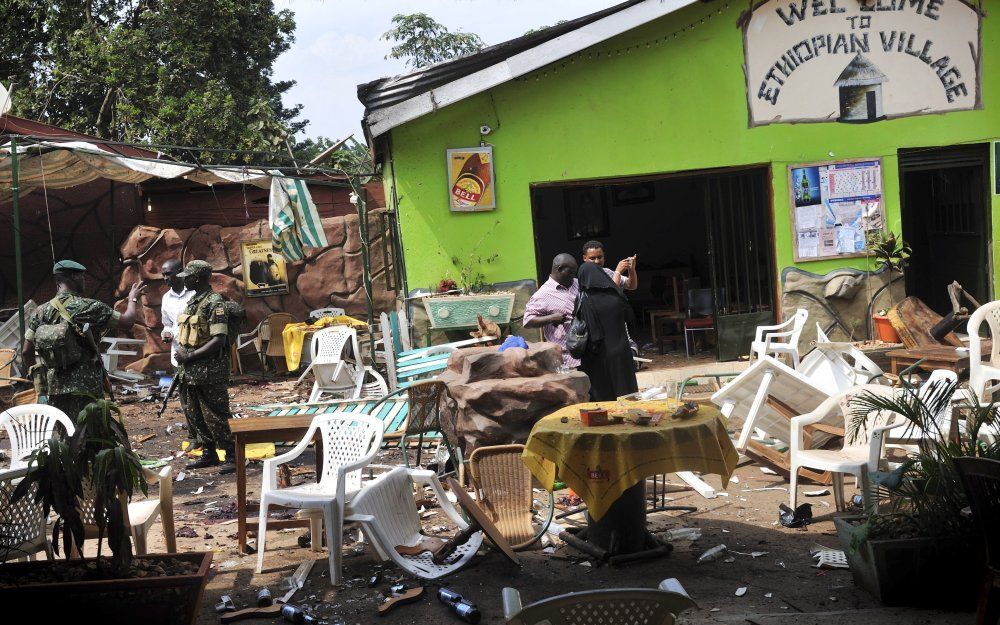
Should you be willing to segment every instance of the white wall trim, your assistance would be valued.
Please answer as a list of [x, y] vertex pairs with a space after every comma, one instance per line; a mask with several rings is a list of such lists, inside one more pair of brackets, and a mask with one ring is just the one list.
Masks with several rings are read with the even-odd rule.
[[700, 0], [648, 0], [586, 25], [513, 56], [501, 62], [450, 82], [396, 104], [370, 112], [366, 119], [372, 137], [377, 137], [398, 126], [526, 74], [632, 29], [693, 4]]

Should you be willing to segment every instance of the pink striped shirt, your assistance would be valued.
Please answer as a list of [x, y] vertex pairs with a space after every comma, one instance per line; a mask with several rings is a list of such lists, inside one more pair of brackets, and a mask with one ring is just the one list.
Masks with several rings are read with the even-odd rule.
[[[563, 286], [550, 277], [531, 297], [526, 305], [523, 320], [525, 324], [534, 318], [559, 313], [572, 317], [576, 298], [578, 293], [578, 283], [575, 278], [570, 288]], [[559, 325], [547, 324], [542, 329], [544, 340], [560, 345], [563, 349], [563, 364], [572, 368], [580, 366], [580, 361], [572, 357], [566, 349], [566, 341], [571, 320]]]

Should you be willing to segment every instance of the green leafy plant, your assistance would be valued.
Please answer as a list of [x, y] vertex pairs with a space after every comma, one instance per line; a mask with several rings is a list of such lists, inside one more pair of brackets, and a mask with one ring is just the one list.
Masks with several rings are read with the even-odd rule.
[[908, 266], [912, 251], [911, 246], [893, 232], [885, 232], [881, 230], [872, 230], [867, 235], [866, 246], [868, 254], [876, 260], [879, 269], [887, 268], [892, 272], [900, 273]]
[[856, 439], [867, 427], [869, 414], [873, 411], [900, 416], [908, 423], [895, 431], [917, 428], [925, 433], [922, 441], [894, 471], [873, 473], [870, 477], [878, 490], [879, 500], [885, 500], [887, 504], [871, 511], [867, 516], [865, 537], [873, 539], [927, 537], [975, 544], [974, 526], [961, 512], [968, 504], [963, 486], [954, 464], [956, 457], [975, 456], [1000, 460], [1000, 442], [995, 437], [989, 443], [979, 437], [988, 428], [1000, 433], [1000, 418], [997, 404], [981, 405], [977, 402], [967, 402], [962, 409], [968, 415], [964, 428], [956, 438], [944, 430], [941, 415], [949, 414], [953, 407], [952, 398], [956, 390], [956, 384], [941, 383], [921, 395], [912, 389], [905, 389], [893, 397], [884, 397], [867, 391], [852, 398], [847, 437]]
[[[42, 504], [44, 515], [55, 512], [57, 518], [53, 525], [52, 544], [58, 554], [60, 539], [65, 553], [70, 553], [74, 545], [83, 546], [86, 511], [81, 506], [93, 506], [93, 518], [99, 533], [98, 563], [115, 576], [123, 576], [130, 570], [133, 554], [125, 507], [137, 489], [147, 492], [140, 459], [131, 449], [119, 408], [108, 400], [95, 398], [79, 415], [74, 434], [67, 439], [52, 437], [31, 455], [27, 474], [14, 491], [13, 497], [15, 501], [27, 495], [34, 483], [38, 486], [33, 499]], [[109, 559], [102, 557], [101, 545], [106, 535], [113, 556]]]

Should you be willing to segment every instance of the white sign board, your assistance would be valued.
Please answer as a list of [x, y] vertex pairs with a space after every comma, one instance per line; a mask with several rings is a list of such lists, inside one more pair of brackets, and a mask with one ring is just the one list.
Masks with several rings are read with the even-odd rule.
[[745, 63], [750, 121], [751, 126], [782, 122], [827, 121], [866, 123], [896, 117], [980, 108], [981, 41], [980, 36], [981, 17], [977, 9], [963, 0], [768, 0], [756, 4], [750, 13], [743, 16]]

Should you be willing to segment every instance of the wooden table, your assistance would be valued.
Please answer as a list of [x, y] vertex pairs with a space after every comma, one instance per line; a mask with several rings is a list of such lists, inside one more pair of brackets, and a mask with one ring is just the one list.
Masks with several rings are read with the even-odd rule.
[[921, 361], [920, 368], [925, 371], [932, 371], [936, 369], [945, 369], [953, 371], [959, 375], [970, 367], [968, 349], [949, 346], [933, 346], [889, 351], [887, 355], [890, 359], [892, 374], [898, 375], [900, 371]]
[[[241, 553], [246, 553], [247, 542], [246, 537], [248, 526], [246, 515], [247, 511], [246, 486], [246, 446], [255, 443], [294, 441], [301, 440], [306, 434], [315, 415], [301, 415], [286, 417], [254, 417], [242, 419], [230, 419], [229, 424], [234, 437], [236, 455], [238, 546]], [[268, 520], [269, 528], [278, 529], [288, 527], [309, 527], [309, 519]], [[322, 439], [318, 429], [315, 438], [317, 476], [322, 468]], [[255, 520], [254, 527], [256, 532], [257, 525]]]

